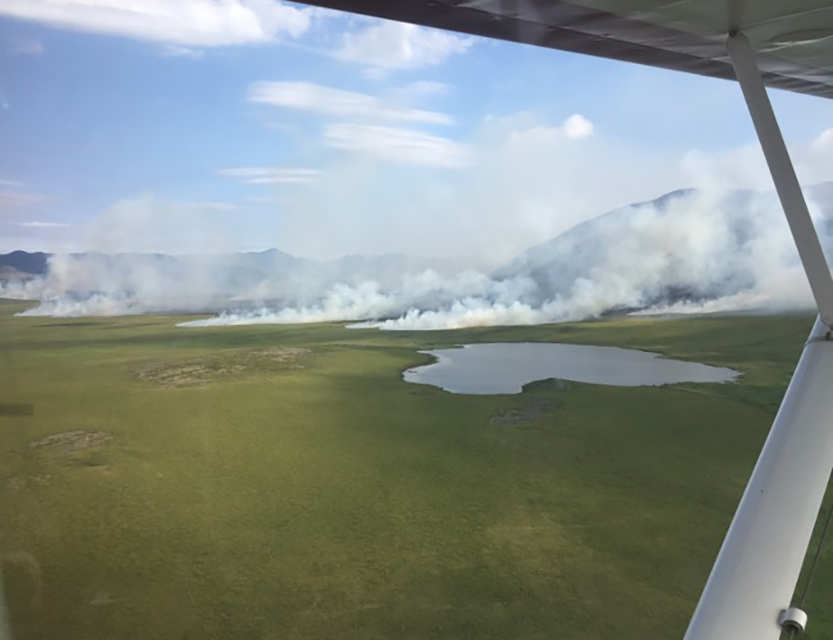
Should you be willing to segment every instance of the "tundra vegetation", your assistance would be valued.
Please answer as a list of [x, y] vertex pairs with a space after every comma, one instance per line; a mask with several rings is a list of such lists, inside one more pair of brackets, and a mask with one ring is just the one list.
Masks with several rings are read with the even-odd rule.
[[[614, 639], [681, 638], [813, 321], [806, 315], [711, 317], [679, 319], [620, 318], [572, 324], [430, 332], [347, 330], [340, 324], [177, 329], [184, 317], [149, 316], [96, 319], [14, 317], [27, 303], [0, 304], [0, 404], [33, 404], [33, 415], [0, 415], [0, 550], [9, 620], [15, 639], [375, 638]], [[639, 348], [743, 371], [737, 384], [624, 388], [546, 381], [530, 384], [519, 395], [465, 396], [402, 381], [402, 370], [431, 360], [416, 351], [467, 342], [555, 341]], [[824, 553], [807, 602], [810, 639], [833, 638], [833, 560]]]

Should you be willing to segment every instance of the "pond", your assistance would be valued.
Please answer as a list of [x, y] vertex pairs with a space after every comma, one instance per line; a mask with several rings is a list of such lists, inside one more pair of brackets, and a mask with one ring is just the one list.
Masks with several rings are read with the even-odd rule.
[[585, 383], [620, 386], [654, 386], [678, 383], [723, 383], [735, 380], [739, 374], [732, 369], [670, 359], [648, 352], [611, 347], [550, 343], [488, 343], [465, 345], [457, 348], [421, 351], [438, 359], [435, 363], [406, 370], [403, 375], [404, 380], [412, 383], [433, 385], [453, 393], [466, 394], [513, 394], [521, 392], [523, 386], [531, 382], [553, 378]]

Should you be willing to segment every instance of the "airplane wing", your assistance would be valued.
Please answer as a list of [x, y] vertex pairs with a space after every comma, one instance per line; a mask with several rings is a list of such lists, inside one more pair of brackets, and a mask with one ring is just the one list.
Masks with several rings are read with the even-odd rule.
[[307, 4], [470, 34], [637, 63], [720, 78], [733, 79], [734, 73], [725, 49], [726, 33], [736, 29], [743, 31], [757, 54], [759, 68], [766, 86], [833, 99], [833, 4], [827, 0], [538, 0], [308, 0]]

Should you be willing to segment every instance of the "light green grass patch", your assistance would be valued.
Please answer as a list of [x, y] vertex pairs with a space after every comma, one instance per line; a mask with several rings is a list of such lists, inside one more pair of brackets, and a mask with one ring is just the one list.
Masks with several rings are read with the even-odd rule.
[[[259, 638], [519, 638], [632, 639], [681, 637], [811, 325], [809, 316], [615, 320], [536, 327], [491, 328], [429, 333], [349, 330], [338, 324], [183, 329], [170, 317], [64, 319], [13, 317], [22, 303], [0, 303], [0, 402], [34, 403], [33, 417], [0, 417], [0, 546], [15, 638]], [[463, 396], [401, 381], [402, 370], [431, 359], [415, 351], [467, 342], [556, 341], [631, 347], [738, 369], [744, 373], [738, 384], [627, 388], [542, 382], [512, 396]], [[833, 588], [833, 566], [824, 558], [809, 606], [813, 639], [833, 635], [833, 616], [822, 606]], [[69, 451], [31, 444], [67, 432], [107, 434], [92, 446]]]

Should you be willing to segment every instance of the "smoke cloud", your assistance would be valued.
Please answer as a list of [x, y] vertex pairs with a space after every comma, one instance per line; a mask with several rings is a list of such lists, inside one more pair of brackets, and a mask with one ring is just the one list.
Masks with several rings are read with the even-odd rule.
[[[53, 257], [47, 278], [26, 283], [21, 296], [35, 295], [42, 303], [28, 315], [73, 316], [223, 310], [215, 317], [182, 323], [186, 327], [305, 322], [352, 321], [357, 326], [396, 330], [429, 330], [491, 325], [521, 325], [584, 319], [611, 313], [696, 313], [804, 308], [812, 301], [781, 210], [773, 193], [684, 191], [648, 203], [627, 207], [580, 225], [553, 240], [533, 248], [492, 274], [426, 267], [427, 262], [402, 256], [352, 257], [326, 264], [300, 259], [276, 251], [228, 256], [101, 255], [89, 254]], [[833, 189], [827, 184], [809, 191], [812, 211], [826, 245], [830, 244], [828, 212], [815, 204], [815, 196], [829, 202]]]
[[[578, 225], [551, 240], [526, 251], [496, 270], [486, 273], [446, 262], [395, 255], [370, 257], [352, 256], [324, 263], [295, 257], [275, 250], [256, 253], [178, 256], [140, 253], [115, 254], [89, 253], [52, 256], [47, 276], [2, 284], [1, 296], [39, 300], [40, 304], [22, 314], [61, 317], [217, 312], [213, 317], [180, 323], [183, 327], [349, 321], [353, 327], [373, 327], [388, 330], [431, 330], [493, 325], [522, 325], [579, 320], [613, 313], [666, 314], [809, 308], [811, 296], [778, 201], [772, 191], [680, 190], [647, 203], [628, 206]], [[825, 247], [833, 243], [833, 183], [806, 189], [811, 211]]]
[[[696, 191], [679, 192], [654, 202], [628, 207], [584, 224], [528, 252], [489, 276], [469, 271], [448, 280], [430, 272], [403, 280], [400, 287], [389, 291], [372, 282], [353, 287], [339, 284], [329, 289], [313, 305], [222, 314], [214, 318], [183, 323], [190, 327], [260, 323], [287, 323], [354, 320], [353, 326], [397, 330], [436, 330], [491, 325], [523, 325], [586, 319], [609, 313], [702, 313], [744, 310], [783, 310], [810, 307], [810, 293], [779, 204], [771, 193], [731, 192], [721, 195]], [[823, 211], [813, 203], [812, 212], [828, 246], [831, 240]], [[833, 195], [825, 185], [812, 193]]]

